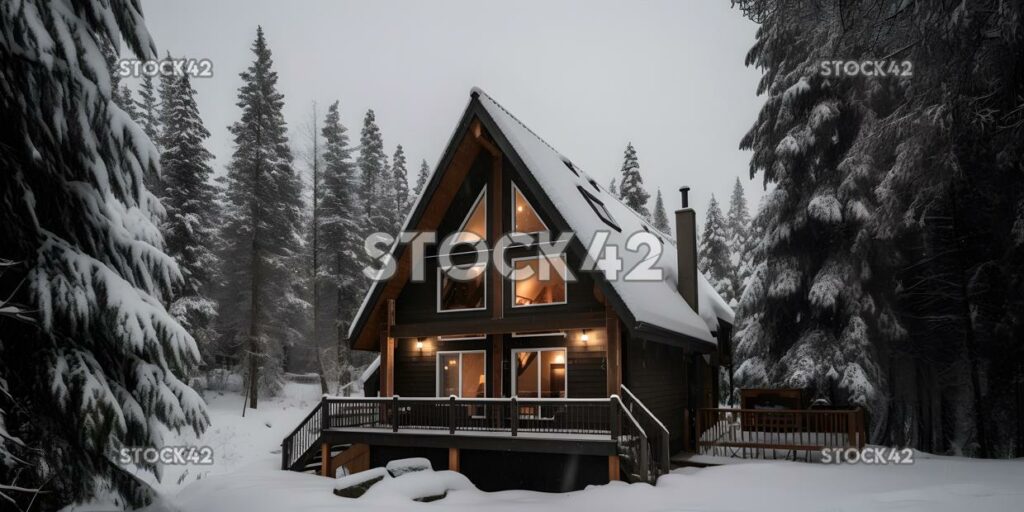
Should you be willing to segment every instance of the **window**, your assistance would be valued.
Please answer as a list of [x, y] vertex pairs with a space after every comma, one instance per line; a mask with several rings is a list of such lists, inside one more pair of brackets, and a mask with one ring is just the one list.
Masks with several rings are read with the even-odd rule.
[[591, 207], [601, 220], [610, 227], [621, 233], [621, 229], [605, 206], [604, 203], [591, 193], [581, 186], [576, 186], [580, 192], [588, 202]]
[[437, 303], [439, 312], [468, 311], [486, 309], [486, 265], [480, 264], [468, 268], [454, 267], [450, 271], [452, 275], [442, 267], [437, 269]]
[[[484, 398], [486, 394], [486, 351], [479, 350], [475, 351], [437, 352], [437, 396], [443, 397], [454, 396], [462, 398]], [[473, 415], [477, 415], [477, 411], [473, 411]]]
[[513, 205], [512, 220], [512, 232], [525, 233], [536, 233], [549, 230], [535, 210], [517, 186], [513, 184], [512, 189], [512, 201]]
[[483, 189], [479, 194], [473, 204], [468, 215], [463, 221], [457, 231], [461, 234], [456, 238], [455, 243], [473, 243], [478, 241], [487, 239], [487, 200], [486, 195], [487, 189], [485, 185]]
[[567, 159], [562, 158], [564, 159], [562, 160], [564, 164], [571, 172], [577, 176], [579, 176], [579, 173], [571, 162]]
[[516, 350], [512, 352], [512, 358], [515, 365], [515, 375], [513, 381], [513, 393], [520, 398], [567, 398], [567, 383], [566, 348], [541, 348], [537, 349]]
[[513, 287], [514, 298], [512, 307], [523, 307], [545, 305], [562, 304], [566, 303], [567, 289], [567, 269], [564, 257], [550, 259], [538, 257], [512, 259], [512, 264], [515, 271], [514, 278], [519, 275], [528, 276], [513, 280]]

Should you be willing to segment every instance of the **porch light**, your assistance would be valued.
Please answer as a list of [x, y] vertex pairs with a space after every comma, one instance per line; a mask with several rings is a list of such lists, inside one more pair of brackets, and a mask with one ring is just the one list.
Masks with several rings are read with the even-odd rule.
[[418, 339], [416, 343], [416, 349], [419, 350], [423, 350], [424, 346], [424, 341], [423, 343], [422, 339]]
[[583, 330], [583, 332], [580, 338], [583, 343], [586, 344], [589, 340], [589, 338], [587, 330]]

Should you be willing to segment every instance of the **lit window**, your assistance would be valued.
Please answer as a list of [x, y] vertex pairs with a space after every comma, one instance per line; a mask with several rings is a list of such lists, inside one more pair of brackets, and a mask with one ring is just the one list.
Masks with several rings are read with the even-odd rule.
[[540, 305], [561, 304], [566, 303], [567, 285], [566, 278], [568, 274], [564, 257], [550, 259], [538, 257], [513, 259], [514, 278], [513, 287], [514, 298], [513, 307], [523, 307]]
[[550, 348], [513, 351], [512, 357], [515, 364], [514, 394], [521, 398], [566, 398], [567, 394], [566, 348]]
[[486, 294], [486, 266], [482, 264], [467, 268], [452, 268], [451, 275], [442, 268], [438, 268], [437, 285], [437, 300], [439, 312], [480, 310], [486, 308], [485, 298]]
[[581, 186], [577, 186], [578, 189], [601, 220], [610, 227], [621, 233], [621, 229], [610, 213], [606, 208], [604, 203], [591, 193]]
[[464, 398], [484, 398], [486, 394], [486, 351], [463, 351], [461, 352], [437, 352], [437, 396], [443, 397], [454, 396]]
[[535, 233], [547, 231], [547, 227], [541, 219], [536, 211], [517, 186], [513, 185], [513, 201], [512, 232], [525, 233]]
[[473, 243], [478, 241], [487, 239], [487, 216], [486, 212], [487, 206], [487, 201], [486, 194], [487, 190], [485, 186], [476, 199], [467, 216], [463, 221], [457, 231], [461, 234], [455, 240], [456, 243]]

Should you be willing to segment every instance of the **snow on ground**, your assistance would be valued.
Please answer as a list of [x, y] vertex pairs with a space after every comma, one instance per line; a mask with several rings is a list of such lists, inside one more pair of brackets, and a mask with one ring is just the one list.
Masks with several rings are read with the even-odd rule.
[[[680, 469], [662, 478], [657, 485], [615, 483], [562, 494], [516, 491], [485, 493], [465, 484], [461, 478], [446, 471], [411, 473], [399, 477], [355, 500], [333, 495], [334, 479], [280, 470], [279, 443], [319, 401], [319, 386], [290, 383], [281, 398], [262, 401], [259, 409], [241, 418], [242, 397], [232, 393], [208, 396], [212, 426], [197, 443], [214, 447], [215, 465], [167, 468], [165, 480], [157, 486], [163, 497], [144, 512], [250, 512], [389, 511], [434, 510], [478, 512], [484, 507], [490, 512], [546, 512], [624, 510], [632, 512], [680, 510], [707, 511], [860, 511], [995, 512], [1018, 510], [1024, 501], [1024, 460], [981, 460], [917, 454], [913, 466], [826, 465], [779, 461], [729, 464], [721, 467]], [[449, 489], [446, 499], [430, 503], [413, 502], [409, 497], [416, 489]]]

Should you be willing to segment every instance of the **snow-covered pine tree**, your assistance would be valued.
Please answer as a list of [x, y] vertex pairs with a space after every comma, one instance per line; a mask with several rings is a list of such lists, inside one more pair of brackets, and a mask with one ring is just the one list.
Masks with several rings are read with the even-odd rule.
[[624, 158], [621, 170], [621, 181], [619, 191], [620, 197], [625, 204], [648, 220], [650, 219], [650, 213], [646, 206], [650, 196], [644, 187], [636, 152], [632, 144], [628, 143], [624, 153]]
[[134, 103], [138, 112], [140, 124], [148, 137], [160, 148], [161, 120], [161, 107], [154, 81], [152, 76], [144, 74], [141, 79], [139, 86], [138, 95], [140, 99]]
[[751, 271], [750, 262], [742, 257], [750, 249], [751, 239], [749, 234], [750, 228], [750, 218], [747, 203], [742, 185], [738, 177], [737, 177], [730, 200], [727, 216], [727, 225], [728, 243], [730, 254], [730, 279], [733, 285], [732, 299], [738, 302], [743, 293], [744, 283], [749, 276]]
[[325, 269], [330, 275], [321, 301], [332, 310], [325, 314], [334, 319], [333, 341], [336, 347], [336, 354], [341, 371], [340, 384], [352, 379], [350, 350], [345, 342], [347, 331], [365, 287], [365, 280], [362, 273], [362, 236], [364, 224], [364, 207], [359, 195], [359, 182], [346, 127], [341, 124], [338, 101], [329, 107], [322, 131], [324, 142], [323, 158], [324, 190], [321, 202], [322, 206], [321, 225]]
[[609, 193], [614, 197], [621, 198], [617, 187], [615, 178], [613, 177], [610, 182], [608, 188]]
[[217, 215], [217, 191], [210, 181], [213, 171], [208, 162], [214, 157], [205, 147], [205, 141], [210, 135], [200, 117], [189, 77], [185, 75], [174, 80], [162, 101], [163, 123], [160, 158], [162, 170], [161, 200], [166, 210], [166, 215], [160, 227], [165, 239], [167, 251], [177, 262], [185, 280], [175, 289], [170, 310], [177, 320], [197, 339], [202, 356], [208, 361], [214, 359], [211, 345], [215, 338], [212, 321], [216, 313], [216, 303], [210, 298], [218, 261], [215, 256]]
[[360, 174], [361, 184], [361, 194], [366, 222], [364, 234], [369, 234], [377, 232], [390, 232], [389, 214], [381, 198], [386, 198], [389, 194], [387, 186], [391, 180], [387, 172], [387, 158], [380, 129], [376, 123], [374, 110], [370, 109], [365, 115], [360, 137], [359, 154], [356, 160], [356, 164]]
[[220, 332], [236, 343], [247, 378], [250, 408], [257, 407], [259, 391], [274, 394], [280, 388], [286, 347], [302, 334], [293, 328], [292, 321], [296, 316], [295, 306], [303, 302], [292, 285], [298, 281], [294, 264], [299, 256], [302, 202], [300, 180], [293, 167], [283, 115], [284, 96], [277, 90], [277, 75], [261, 26], [252, 47], [255, 58], [252, 64], [240, 74], [243, 84], [239, 89], [237, 105], [241, 108], [241, 118], [230, 127], [235, 146], [226, 177], [226, 196], [222, 238], [224, 246], [222, 278], [223, 286], [219, 302]]
[[430, 170], [426, 160], [422, 159], [419, 171], [418, 171], [416, 183], [413, 190], [414, 199], [418, 197], [422, 192], [430, 175]]
[[716, 199], [712, 194], [706, 215], [705, 224], [699, 241], [698, 254], [698, 268], [713, 286], [726, 301], [732, 301], [732, 284], [730, 280], [730, 263], [726, 223]]
[[[0, 298], [5, 304], [0, 319], [0, 389], [0, 501], [5, 509], [57, 510], [73, 502], [88, 499], [102, 489], [119, 493], [127, 504], [141, 505], [154, 495], [148, 485], [114, 461], [110, 452], [120, 446], [151, 448], [163, 445], [163, 429], [203, 431], [209, 423], [202, 398], [183, 381], [200, 359], [194, 339], [161, 305], [181, 277], [173, 258], [165, 254], [156, 222], [164, 210], [144, 185], [144, 175], [159, 163], [154, 145], [124, 111], [113, 104], [114, 93], [102, 46], [123, 40], [128, 50], [143, 59], [156, 53], [136, 0], [77, 1], [72, 9], [64, 2], [26, 0], [14, 8], [0, 8], [0, 26], [19, 39], [0, 38], [0, 147], [0, 218]], [[159, 474], [159, 466], [142, 463], [142, 469]]]
[[666, 234], [671, 234], [671, 229], [660, 188], [657, 190], [655, 206], [653, 217], [653, 224], [656, 229]]
[[393, 226], [392, 233], [397, 235], [409, 207], [409, 198], [408, 175], [406, 158], [402, 147], [399, 143], [397, 146], [392, 159], [391, 168], [391, 180], [395, 191], [394, 193], [397, 218]]

